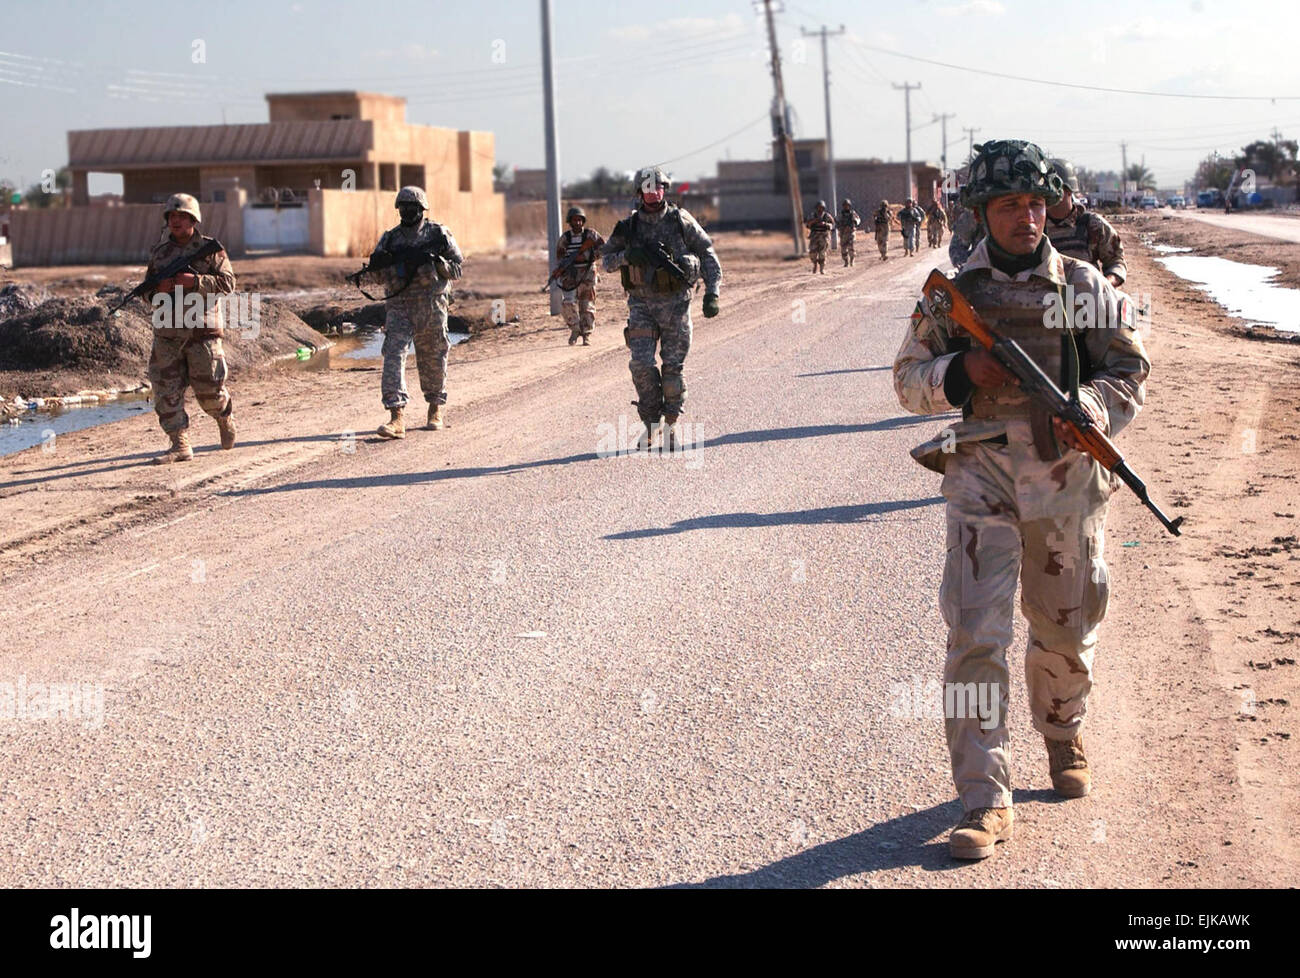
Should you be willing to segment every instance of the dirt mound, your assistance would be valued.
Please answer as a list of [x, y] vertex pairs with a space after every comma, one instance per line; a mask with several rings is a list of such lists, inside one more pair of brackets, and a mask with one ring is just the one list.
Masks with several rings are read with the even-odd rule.
[[50, 291], [43, 286], [30, 283], [10, 283], [0, 288], [0, 321], [33, 309], [50, 298]]
[[[57, 396], [85, 388], [133, 387], [146, 378], [153, 333], [149, 307], [137, 300], [111, 317], [107, 316], [107, 298], [52, 298], [23, 313], [0, 320], [0, 393], [28, 396]], [[303, 346], [318, 347], [327, 340], [281, 303], [262, 299], [257, 309], [256, 328], [228, 330], [223, 343], [232, 377]]]

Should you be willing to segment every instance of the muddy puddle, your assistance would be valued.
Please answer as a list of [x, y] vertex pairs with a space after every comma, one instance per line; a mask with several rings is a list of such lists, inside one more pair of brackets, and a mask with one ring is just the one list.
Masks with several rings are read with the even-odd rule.
[[0, 457], [38, 446], [47, 446], [47, 450], [54, 452], [58, 436], [127, 418], [143, 412], [152, 412], [151, 398], [147, 393], [122, 395], [111, 401], [71, 406], [58, 405], [48, 410], [27, 410], [0, 426]]
[[1219, 257], [1169, 254], [1156, 260], [1180, 277], [1195, 284], [1229, 312], [1253, 325], [1274, 326], [1278, 331], [1300, 332], [1300, 290], [1277, 285], [1272, 281], [1279, 273], [1278, 269], [1266, 266], [1240, 263]]
[[[297, 358], [285, 362], [292, 369], [320, 370], [335, 369], [376, 369], [382, 367], [382, 351], [385, 335], [382, 331], [366, 331], [334, 338], [332, 346], [317, 351], [313, 354], [309, 351], [300, 350]], [[469, 333], [450, 332], [448, 337], [453, 347], [469, 339]], [[408, 347], [408, 353], [414, 354], [413, 347]]]

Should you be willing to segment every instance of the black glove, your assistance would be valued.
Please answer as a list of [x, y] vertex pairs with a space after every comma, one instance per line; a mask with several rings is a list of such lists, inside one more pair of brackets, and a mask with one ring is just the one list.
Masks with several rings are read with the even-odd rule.
[[652, 260], [647, 251], [638, 245], [633, 245], [626, 249], [624, 255], [625, 260], [629, 265], [638, 266], [647, 266], [652, 264]]
[[712, 318], [718, 315], [719, 311], [719, 302], [717, 294], [706, 293], [703, 300], [703, 313], [706, 318]]

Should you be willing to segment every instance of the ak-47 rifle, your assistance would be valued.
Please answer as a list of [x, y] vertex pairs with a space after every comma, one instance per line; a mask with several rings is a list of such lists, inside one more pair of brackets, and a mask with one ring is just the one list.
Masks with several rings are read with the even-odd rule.
[[544, 293], [549, 291], [558, 278], [581, 260], [583, 256], [594, 248], [598, 239], [593, 236], [583, 243], [579, 250], [572, 255], [560, 261], [552, 271], [546, 283], [540, 291]]
[[[361, 269], [346, 276], [346, 280], [354, 284], [365, 297], [374, 301], [383, 301], [393, 298], [410, 287], [419, 269], [425, 265], [437, 262], [440, 257], [437, 253], [438, 243], [430, 245], [414, 245], [395, 249], [391, 251], [376, 251]], [[366, 274], [383, 270], [389, 268], [397, 268], [397, 274], [405, 279], [403, 286], [392, 293], [378, 297], [370, 295], [361, 285], [361, 279]]]
[[224, 246], [216, 239], [212, 239], [194, 252], [178, 258], [152, 275], [146, 275], [145, 279], [129, 293], [123, 297], [108, 312], [109, 317], [134, 299], [153, 291], [159, 283], [190, 270], [193, 263], [224, 250]]
[[1020, 387], [1072, 430], [1089, 455], [1105, 468], [1118, 476], [1173, 535], [1179, 536], [1183, 517], [1170, 520], [1150, 498], [1146, 485], [1128, 466], [1117, 448], [1096, 424], [1091, 416], [1078, 400], [1066, 396], [1014, 340], [995, 334], [946, 275], [935, 268], [922, 287], [930, 305], [956, 323], [1018, 379]]

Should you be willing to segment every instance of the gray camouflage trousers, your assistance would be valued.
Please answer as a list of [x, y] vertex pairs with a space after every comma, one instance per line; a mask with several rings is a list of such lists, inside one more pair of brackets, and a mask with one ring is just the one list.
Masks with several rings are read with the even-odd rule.
[[[683, 365], [690, 346], [692, 331], [690, 312], [691, 291], [676, 294], [643, 296], [628, 294], [628, 325], [625, 334], [631, 357], [629, 365], [638, 396], [638, 411], [643, 421], [657, 423], [662, 415], [679, 415], [683, 409], [687, 393], [683, 373]], [[662, 363], [662, 371], [656, 364], [656, 348]]]
[[955, 785], [965, 810], [1012, 805], [1007, 724], [1009, 677], [1006, 655], [1013, 638], [1014, 600], [1019, 579], [1022, 611], [1028, 625], [1025, 678], [1033, 726], [1051, 740], [1070, 740], [1079, 733], [1086, 713], [1098, 627], [1105, 616], [1109, 590], [1103, 554], [1104, 521], [1111, 488], [1110, 475], [1089, 457], [1068, 449], [1059, 461], [1038, 460], [1027, 421], [1010, 420], [1007, 447], [984, 442], [958, 444], [946, 467], [942, 491], [947, 500], [947, 552], [940, 595], [941, 610], [949, 629], [944, 677], [946, 693], [980, 683], [997, 702], [995, 717], [972, 715], [973, 710], [950, 710], [945, 698], [945, 726]]
[[449, 341], [447, 325], [448, 296], [444, 293], [433, 296], [433, 302], [401, 304], [390, 301], [386, 313], [381, 389], [384, 408], [405, 407], [408, 401], [405, 373], [409, 347], [414, 344], [421, 391], [429, 404], [443, 404], [447, 403], [446, 376]]

